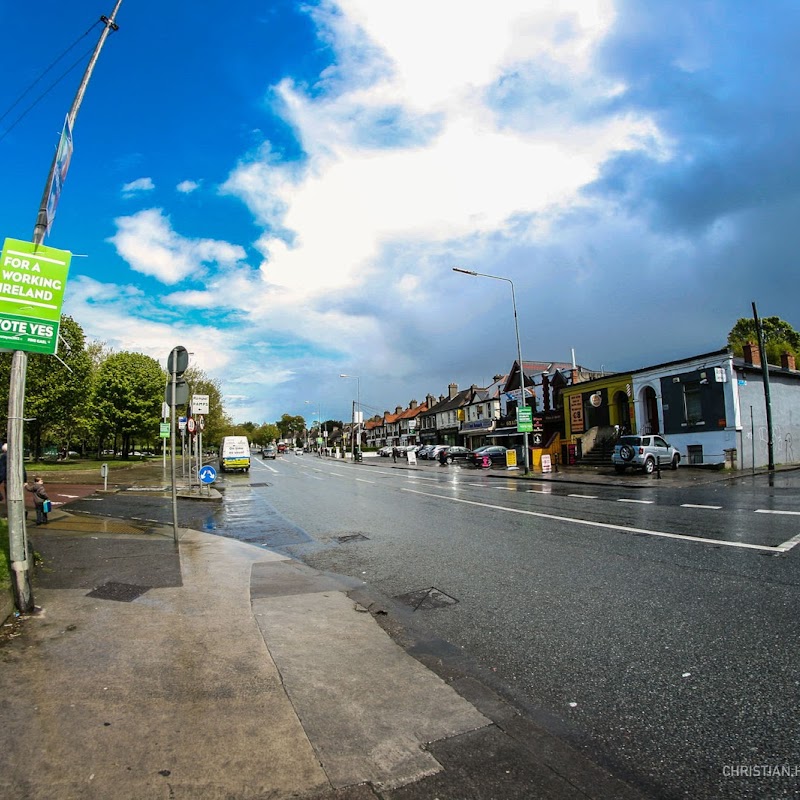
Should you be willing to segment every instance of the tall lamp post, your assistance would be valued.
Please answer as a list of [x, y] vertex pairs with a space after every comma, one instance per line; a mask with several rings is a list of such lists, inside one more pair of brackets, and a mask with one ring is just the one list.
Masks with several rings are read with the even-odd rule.
[[[525, 395], [524, 378], [524, 369], [523, 365], [520, 341], [518, 318], [515, 296], [514, 284], [512, 280], [506, 277], [487, 274], [455, 267], [452, 267], [453, 271], [472, 276], [482, 277], [504, 281], [510, 284], [511, 288], [512, 301], [517, 349], [517, 357], [520, 373], [520, 401], [523, 406], [527, 406], [527, 400]], [[530, 470], [530, 462], [528, 433], [526, 430], [523, 434], [524, 460], [524, 471], [526, 475]]]
[[[321, 403], [316, 403], [317, 407], [318, 431], [318, 436], [322, 436], [322, 426], [321, 407]], [[322, 450], [321, 446], [317, 443], [317, 450], [320, 457], [322, 456]], [[314, 405], [314, 401], [308, 400], [304, 400], [305, 404]]]
[[[353, 415], [353, 421], [358, 443], [357, 448], [359, 452], [361, 448], [361, 443], [360, 439], [361, 431], [360, 414], [361, 410], [360, 405], [360, 376], [356, 376], [347, 374], [340, 374], [339, 378], [354, 379], [357, 381], [357, 393], [356, 410]], [[356, 439], [351, 436], [351, 453], [352, 459], [355, 463], [355, 457], [356, 447], [355, 443]]]

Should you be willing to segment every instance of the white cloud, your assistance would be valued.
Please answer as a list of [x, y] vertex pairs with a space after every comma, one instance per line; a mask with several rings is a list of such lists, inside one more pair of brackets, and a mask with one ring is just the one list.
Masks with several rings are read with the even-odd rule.
[[155, 185], [153, 181], [150, 177], [143, 177], [123, 185], [122, 190], [124, 196], [130, 197], [140, 193], [152, 191], [155, 189]]
[[200, 183], [196, 181], [189, 180], [185, 180], [176, 185], [176, 190], [181, 193], [186, 194], [191, 193], [195, 191], [200, 187]]
[[[565, 81], [584, 79], [589, 57], [613, 19], [610, 2], [539, 3], [533, 12], [526, 0], [508, 0], [488, 6], [449, 0], [433, 4], [421, 2], [376, 4], [367, 0], [342, 0], [324, 5], [315, 18], [327, 25], [341, 59], [328, 78], [331, 94], [309, 97], [286, 80], [278, 89], [285, 112], [310, 156], [304, 172], [277, 164], [268, 149], [235, 168], [222, 190], [240, 196], [270, 230], [257, 243], [265, 258], [262, 268], [267, 282], [296, 298], [316, 298], [360, 283], [379, 274], [382, 248], [395, 242], [443, 242], [503, 228], [509, 219], [521, 215], [546, 215], [575, 200], [580, 188], [597, 177], [598, 167], [612, 151], [635, 147], [654, 132], [650, 121], [629, 116], [558, 126], [532, 133], [501, 127], [486, 102], [486, 90], [506, 71], [542, 58], [559, 65]], [[364, 146], [365, 120], [382, 108], [396, 109], [410, 143], [402, 146]], [[372, 43], [372, 67], [365, 60], [364, 36]], [[611, 91], [613, 87], [597, 86], [598, 95]], [[365, 86], [364, 72], [377, 80]]]
[[119, 254], [135, 271], [152, 276], [166, 284], [174, 284], [193, 275], [199, 277], [205, 270], [205, 265], [212, 264], [231, 266], [245, 258], [246, 254], [241, 246], [211, 239], [190, 239], [182, 237], [172, 229], [170, 222], [161, 209], [146, 209], [128, 217], [115, 218], [117, 233], [108, 240], [115, 246]]

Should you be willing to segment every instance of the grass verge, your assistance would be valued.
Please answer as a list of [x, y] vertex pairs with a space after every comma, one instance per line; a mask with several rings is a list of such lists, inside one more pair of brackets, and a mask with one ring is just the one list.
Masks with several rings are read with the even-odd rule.
[[8, 527], [6, 518], [0, 518], [0, 592], [8, 592], [11, 586], [9, 565], [10, 565]]

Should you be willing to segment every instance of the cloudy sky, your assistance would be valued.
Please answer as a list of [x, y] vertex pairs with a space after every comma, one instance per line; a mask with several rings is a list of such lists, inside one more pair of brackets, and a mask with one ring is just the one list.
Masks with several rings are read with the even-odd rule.
[[[227, 410], [235, 421], [272, 421], [287, 413], [348, 419], [358, 383], [338, 375], [358, 375], [365, 416], [445, 391], [449, 383], [485, 385], [517, 355], [509, 284], [452, 272], [453, 265], [514, 280], [524, 359], [571, 361], [612, 372], [719, 349], [737, 318], [749, 316], [755, 300], [762, 316], [778, 315], [800, 330], [796, 270], [800, 241], [799, 147], [800, 6], [793, 0], [753, 3], [734, 0], [327, 0], [317, 1], [124, 0], [76, 120], [74, 156], [47, 245], [75, 252], [64, 307], [93, 338], [115, 349], [145, 352], [164, 363], [172, 345], [184, 345], [205, 373], [221, 381]], [[0, 51], [0, 215], [3, 237], [30, 238], [49, 163], [81, 73], [115, 0], [42, 0], [36, 4], [0, 2], [4, 46]]]

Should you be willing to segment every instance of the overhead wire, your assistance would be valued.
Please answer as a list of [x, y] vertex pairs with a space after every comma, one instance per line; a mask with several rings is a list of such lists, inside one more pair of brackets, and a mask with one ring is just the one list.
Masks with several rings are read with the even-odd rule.
[[[0, 116], [0, 124], [11, 112], [56, 65], [72, 50], [77, 46], [80, 41], [90, 34], [93, 29], [103, 20], [99, 20], [91, 26], [55, 59], [50, 64], [17, 98]], [[0, 142], [4, 139], [46, 95], [50, 93], [62, 80], [92, 52], [93, 46], [84, 53], [66, 70], [15, 119], [0, 136]]]

